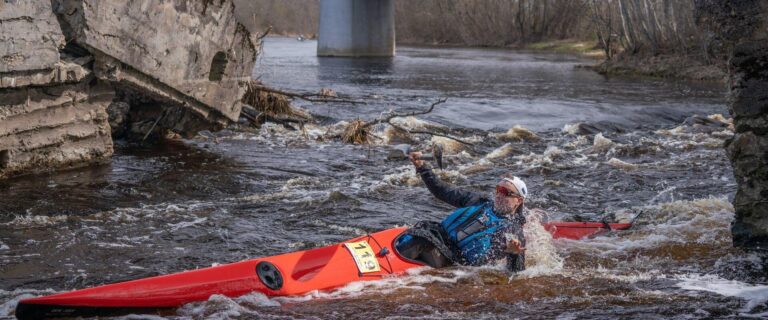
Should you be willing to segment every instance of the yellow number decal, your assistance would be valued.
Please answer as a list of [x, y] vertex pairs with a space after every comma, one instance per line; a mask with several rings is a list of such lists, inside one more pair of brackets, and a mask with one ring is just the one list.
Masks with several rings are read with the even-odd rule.
[[346, 248], [350, 251], [360, 273], [367, 273], [376, 272], [380, 271], [380, 266], [370, 245], [365, 241], [359, 241], [361, 242], [346, 243], [344, 244]]

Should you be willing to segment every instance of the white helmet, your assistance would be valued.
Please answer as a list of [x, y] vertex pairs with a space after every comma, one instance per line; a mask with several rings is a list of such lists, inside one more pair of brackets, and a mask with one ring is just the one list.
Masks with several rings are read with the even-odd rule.
[[506, 181], [512, 183], [515, 187], [520, 195], [524, 198], [527, 198], [528, 192], [525, 182], [518, 177], [516, 176], [511, 177], [513, 178], [503, 178], [503, 181]]

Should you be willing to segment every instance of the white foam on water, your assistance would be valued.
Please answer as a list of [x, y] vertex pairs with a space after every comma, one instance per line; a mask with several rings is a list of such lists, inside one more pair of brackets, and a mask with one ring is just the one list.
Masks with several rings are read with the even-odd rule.
[[36, 215], [29, 213], [22, 215], [15, 215], [13, 220], [1, 224], [4, 225], [16, 227], [35, 227], [50, 226], [61, 223], [67, 221], [68, 217], [65, 215], [55, 215], [51, 216], [41, 215]]
[[197, 225], [202, 223], [208, 220], [208, 218], [206, 217], [202, 217], [195, 219], [192, 221], [184, 221], [177, 223], [167, 225], [170, 227], [170, 231], [176, 231], [180, 229], [189, 227]]
[[443, 150], [445, 155], [452, 155], [457, 154], [467, 149], [467, 146], [455, 140], [444, 137], [437, 136], [433, 136], [430, 141], [433, 143], [442, 145], [444, 149]]
[[609, 151], [615, 144], [612, 140], [609, 139], [604, 137], [602, 133], [597, 133], [599, 134], [596, 134], [593, 141], [592, 152], [601, 153]]
[[570, 312], [566, 312], [559, 315], [554, 319], [559, 320], [574, 320], [579, 319], [579, 313]]
[[571, 141], [567, 142], [561, 145], [565, 148], [573, 149], [577, 148], [584, 147], [590, 144], [590, 142], [587, 137], [588, 136], [578, 136], [577, 138]]
[[426, 120], [421, 119], [411, 116], [406, 117], [396, 117], [390, 121], [395, 124], [404, 128], [414, 130], [420, 130], [432, 128], [439, 128], [443, 129], [446, 128], [445, 126], [437, 123]]
[[544, 154], [529, 153], [528, 155], [523, 155], [514, 157], [519, 160], [518, 161], [517, 165], [526, 168], [531, 168], [541, 166], [550, 166], [555, 163], [553, 159]]
[[569, 134], [571, 135], [575, 135], [578, 133], [579, 129], [579, 127], [581, 123], [574, 123], [572, 124], [565, 124], [561, 131], [563, 133]]
[[0, 289], [0, 298], [4, 301], [0, 305], [0, 318], [9, 317], [13, 317], [16, 307], [19, 301], [30, 298], [33, 298], [45, 295], [56, 293], [56, 291], [49, 289], [44, 290], [26, 289], [16, 289], [12, 291], [8, 291]]
[[394, 169], [394, 173], [386, 174], [383, 176], [382, 180], [392, 185], [418, 186], [421, 182], [420, 178], [416, 175], [415, 171], [411, 165], [405, 165]]
[[527, 141], [538, 140], [539, 138], [534, 132], [520, 125], [516, 125], [504, 132], [505, 133], [497, 134], [496, 136], [498, 139], [506, 141]]
[[369, 233], [362, 229], [349, 226], [344, 226], [326, 222], [318, 219], [314, 219], [310, 223], [316, 226], [328, 228], [334, 230], [351, 233], [357, 236], [364, 235]]
[[239, 304], [234, 299], [221, 295], [216, 294], [209, 297], [208, 301], [187, 304], [178, 309], [177, 313], [184, 316], [190, 316], [198, 318], [213, 319], [231, 319], [231, 318], [244, 316], [244, 314], [248, 314], [248, 310]]
[[526, 210], [526, 217], [527, 220], [524, 226], [524, 233], [526, 241], [526, 246], [525, 259], [526, 269], [511, 277], [534, 277], [555, 274], [562, 272], [564, 264], [564, 259], [558, 253], [551, 234], [545, 230], [542, 221], [546, 219], [546, 212], [539, 210]]
[[[365, 294], [388, 294], [400, 289], [415, 290], [425, 290], [424, 285], [437, 282], [446, 283], [455, 283], [460, 279], [476, 274], [478, 268], [456, 268], [442, 269], [438, 271], [428, 267], [420, 267], [407, 270], [405, 275], [393, 276], [375, 280], [352, 282], [342, 287], [328, 292], [320, 291], [313, 291], [305, 295], [296, 297], [276, 297], [272, 299], [282, 302], [300, 302], [318, 299], [340, 299], [353, 298]], [[429, 273], [424, 273], [429, 270], [433, 271]]]
[[726, 118], [724, 115], [720, 114], [710, 114], [712, 115], [708, 115], [707, 118], [714, 120], [723, 122], [728, 124], [732, 124], [733, 122], [733, 118]]
[[677, 277], [680, 282], [676, 284], [679, 288], [686, 290], [710, 292], [725, 296], [742, 298], [747, 301], [746, 305], [739, 311], [743, 312], [750, 312], [758, 306], [763, 305], [768, 301], [768, 285], [755, 285], [733, 280], [727, 280], [715, 275], [700, 275], [692, 274]]
[[717, 198], [710, 198], [688, 201], [678, 201], [643, 207], [645, 213], [641, 220], [650, 220], [648, 225], [638, 223], [629, 230], [623, 231], [619, 234], [613, 234], [598, 236], [592, 239], [571, 240], [567, 239], [556, 239], [558, 246], [566, 250], [586, 252], [592, 255], [601, 256], [620, 255], [628, 251], [637, 250], [647, 250], [672, 244], [687, 244], [691, 243], [704, 244], [715, 246], [730, 245], [730, 224], [734, 216], [733, 208], [727, 199]]
[[289, 191], [293, 189], [299, 189], [305, 187], [316, 185], [320, 184], [320, 179], [316, 177], [312, 177], [300, 176], [301, 177], [292, 178], [286, 181], [282, 187], [282, 191]]
[[255, 202], [255, 203], [267, 201], [272, 201], [285, 198], [287, 197], [289, 193], [285, 191], [279, 191], [281, 192], [262, 194], [256, 194], [240, 197], [232, 198], [228, 198], [225, 200], [239, 202], [237, 201], [251, 202]]
[[167, 320], [168, 318], [166, 317], [154, 315], [146, 314], [130, 314], [128, 315], [120, 316], [112, 318], [112, 319], [117, 320]]
[[[422, 184], [421, 178], [416, 173], [412, 165], [405, 165], [394, 169], [394, 173], [385, 174], [382, 179], [384, 181], [392, 185], [403, 185], [415, 187]], [[451, 184], [456, 184], [460, 182], [466, 181], [467, 177], [460, 172], [459, 167], [451, 170], [441, 170], [437, 169], [433, 171], [441, 180]]]
[[99, 212], [82, 218], [82, 221], [89, 222], [103, 222], [107, 221], [119, 223], [129, 223], [151, 219], [161, 219], [166, 220], [169, 218], [191, 218], [195, 219], [199, 218], [194, 213], [194, 211], [218, 206], [214, 203], [210, 202], [191, 201], [187, 203], [164, 203], [149, 205], [142, 205], [139, 207], [134, 207], [118, 208], [106, 211]]
[[738, 254], [729, 254], [721, 257], [716, 261], [714, 266], [716, 270], [723, 270], [723, 268], [735, 267], [743, 269], [752, 270], [758, 270], [763, 267], [764, 262], [763, 258], [760, 253], [754, 252], [750, 252], [746, 254], [742, 253]]
[[[598, 264], [597, 268], [589, 270], [589, 277], [596, 277], [627, 283], [635, 283], [641, 281], [647, 281], [655, 279], [663, 276], [660, 270], [653, 270], [646, 272], [641, 272], [619, 273], [615, 270], [606, 268]], [[663, 294], [665, 293], [659, 292], [655, 292], [655, 294]]]
[[252, 307], [279, 307], [282, 305], [277, 301], [268, 297], [262, 293], [258, 292], [253, 292], [242, 296], [233, 298], [222, 295], [211, 295], [207, 301], [190, 303], [186, 304], [176, 311], [179, 315], [196, 319], [218, 319], [249, 318], [256, 319], [264, 316]]
[[650, 200], [648, 202], [653, 204], [654, 203], [655, 203], [661, 198], [667, 195], [668, 193], [670, 196], [671, 202], [674, 202], [674, 196], [673, 192], [678, 188], [675, 186], [670, 186], [672, 187], [668, 187], [661, 191], [655, 196]]
[[615, 168], [622, 169], [620, 170], [630, 171], [637, 170], [639, 166], [635, 164], [625, 162], [616, 158], [611, 158], [605, 163]]
[[104, 248], [131, 248], [136, 246], [128, 244], [120, 243], [116, 243], [98, 242], [94, 242], [93, 244], [99, 247]]
[[510, 143], [506, 143], [503, 145], [495, 149], [486, 155], [483, 159], [486, 160], [493, 160], [502, 158], [507, 156], [513, 152], [514, 148], [512, 144]]

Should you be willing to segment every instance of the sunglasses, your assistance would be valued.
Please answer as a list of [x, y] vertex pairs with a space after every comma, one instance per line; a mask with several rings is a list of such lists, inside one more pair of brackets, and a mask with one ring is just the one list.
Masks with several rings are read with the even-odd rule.
[[504, 196], [509, 197], [514, 197], [520, 199], [524, 198], [523, 197], [514, 191], [508, 189], [508, 188], [501, 186], [496, 186], [496, 192]]

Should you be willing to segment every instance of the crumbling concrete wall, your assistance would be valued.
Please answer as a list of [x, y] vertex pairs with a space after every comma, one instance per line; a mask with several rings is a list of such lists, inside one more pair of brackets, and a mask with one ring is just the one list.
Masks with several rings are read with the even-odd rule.
[[87, 49], [96, 59], [95, 70], [97, 77], [127, 86], [165, 102], [172, 102], [192, 109], [209, 122], [224, 124], [238, 119], [240, 112], [240, 98], [245, 91], [240, 82], [250, 79], [256, 51], [248, 32], [235, 18], [235, 8], [231, 0], [177, 0], [171, 1], [155, 0], [119, 1], [89, 0], [54, 0], [54, 10], [60, 18], [68, 39]]
[[218, 129], [239, 117], [245, 80], [249, 80], [257, 53], [249, 33], [235, 18], [235, 6], [231, 0], [5, 0], [0, 3], [0, 178], [22, 173], [66, 166], [77, 166], [106, 161], [113, 152], [111, 132], [137, 131], [141, 133], [168, 129], [190, 136], [202, 129]]
[[87, 66], [91, 61], [90, 57], [75, 58], [59, 52], [65, 45], [65, 38], [51, 9], [50, 1], [31, 1], [20, 0], [0, 2], [0, 178], [22, 173], [63, 166], [72, 167], [105, 161], [114, 152], [105, 108], [112, 100], [114, 92], [110, 86], [95, 83], [92, 73]]
[[727, 150], [734, 169], [734, 175], [738, 184], [738, 189], [734, 199], [736, 217], [732, 225], [733, 242], [736, 246], [766, 250], [768, 246], [768, 2], [761, 0], [696, 0], [696, 6], [699, 24], [710, 33], [730, 52], [729, 63], [729, 109], [734, 119], [735, 135], [727, 144]]
[[51, 9], [50, 2], [38, 1], [11, 0], [0, 2], [0, 44], [0, 73], [24, 71], [37, 71], [43, 69], [52, 69], [59, 60], [59, 48], [63, 47], [65, 38]]

